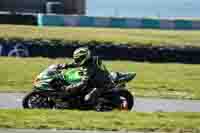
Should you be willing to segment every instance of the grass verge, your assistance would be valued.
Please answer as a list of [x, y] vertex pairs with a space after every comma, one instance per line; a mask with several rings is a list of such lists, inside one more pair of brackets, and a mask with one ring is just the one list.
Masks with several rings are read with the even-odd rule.
[[[183, 99], [200, 99], [200, 90], [199, 86], [200, 74], [200, 65], [182, 64], [167, 63], [163, 64], [155, 63], [142, 63], [127, 61], [104, 61], [109, 70], [115, 71], [130, 72], [136, 72], [137, 74], [136, 78], [128, 84], [128, 88], [138, 96], [153, 97], [178, 98]], [[59, 59], [37, 58], [0, 58], [0, 92], [26, 92], [31, 90], [32, 86], [32, 81], [37, 74], [38, 74], [50, 64], [58, 63], [62, 63], [69, 62], [71, 59]]]
[[181, 30], [177, 31], [173, 30], [162, 30], [140, 29], [128, 29], [106, 28], [78, 28], [72, 27], [74, 28], [68, 27], [45, 27], [27, 26], [5, 25], [0, 25], [0, 38], [8, 39], [19, 38], [26, 40], [37, 39], [47, 40], [56, 39], [61, 40], [65, 42], [73, 41], [77, 41], [81, 43], [86, 43], [91, 41], [95, 41], [103, 43], [108, 42], [110, 42], [116, 44], [122, 44], [124, 43], [137, 46], [140, 45], [149, 45], [174, 46], [180, 46], [178, 47], [187, 46], [195, 46], [199, 47], [200, 37], [199, 39], [200, 33], [200, 31], [185, 31]]
[[19, 110], [0, 110], [0, 128], [24, 128], [49, 129], [53, 128], [62, 129], [67, 129], [90, 130], [123, 130], [146, 131], [164, 131], [169, 132], [181, 130], [194, 131], [199, 131], [200, 127], [200, 113], [179, 113], [181, 112], [173, 113], [164, 113], [160, 112], [152, 113], [123, 112], [118, 112], [116, 111], [107, 113], [91, 112], [74, 111], [54, 110], [23, 110], [17, 109]]

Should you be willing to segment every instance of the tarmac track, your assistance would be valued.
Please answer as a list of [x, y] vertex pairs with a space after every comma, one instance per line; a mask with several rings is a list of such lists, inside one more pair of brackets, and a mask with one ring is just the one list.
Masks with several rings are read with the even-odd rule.
[[[200, 112], [200, 100], [180, 100], [166, 99], [162, 99], [144, 98], [136, 97], [135, 100], [135, 105], [133, 111], [140, 112], [180, 112]], [[9, 109], [22, 108], [22, 107], [21, 103], [23, 98], [25, 95], [25, 93], [0, 93], [0, 108], [3, 109]]]

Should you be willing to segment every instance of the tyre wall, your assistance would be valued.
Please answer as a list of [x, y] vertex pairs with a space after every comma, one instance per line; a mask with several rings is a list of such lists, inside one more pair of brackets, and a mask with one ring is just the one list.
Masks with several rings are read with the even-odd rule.
[[131, 60], [138, 61], [161, 62], [169, 62], [192, 63], [200, 63], [200, 48], [190, 47], [169, 47], [151, 46], [147, 46], [135, 45], [131, 46], [127, 44], [114, 44], [108, 43], [90, 42], [86, 44], [81, 44], [77, 42], [66, 42], [64, 43], [58, 40], [51, 40], [47, 41], [41, 40], [34, 40], [26, 41], [18, 39], [8, 40], [0, 39], [0, 55], [3, 56], [9, 56], [32, 57], [48, 57], [52, 58], [63, 57], [72, 57], [72, 54], [75, 49], [81, 46], [87, 46], [92, 50], [94, 54], [99, 56], [104, 59], [115, 60]]
[[36, 16], [32, 15], [28, 15], [16, 14], [0, 14], [0, 24], [13, 24], [28, 25], [37, 25], [37, 14]]

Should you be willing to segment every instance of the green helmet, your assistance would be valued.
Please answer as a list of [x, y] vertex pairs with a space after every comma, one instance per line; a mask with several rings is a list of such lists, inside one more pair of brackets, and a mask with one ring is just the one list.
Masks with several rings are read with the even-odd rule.
[[75, 62], [76, 63], [80, 65], [83, 65], [89, 58], [90, 60], [91, 54], [90, 50], [86, 47], [82, 47], [77, 49], [76, 49], [73, 54], [73, 58]]

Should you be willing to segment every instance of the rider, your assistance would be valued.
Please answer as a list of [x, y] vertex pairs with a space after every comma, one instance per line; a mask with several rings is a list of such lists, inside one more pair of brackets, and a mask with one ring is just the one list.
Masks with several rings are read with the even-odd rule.
[[110, 73], [102, 62], [102, 60], [97, 56], [93, 56], [91, 55], [91, 51], [86, 47], [83, 47], [76, 49], [73, 54], [73, 62], [69, 64], [63, 64], [65, 65], [60, 64], [59, 66], [62, 66], [61, 69], [74, 68], [80, 68], [82, 71], [82, 81], [76, 84], [72, 84], [68, 86], [65, 86], [64, 89], [67, 93], [77, 93], [81, 92], [88, 91], [87, 89], [90, 88], [89, 92], [85, 95], [85, 101], [89, 103], [94, 104], [96, 101], [97, 97], [101, 95], [104, 91], [113, 87], [114, 87], [114, 84], [110, 77]]

